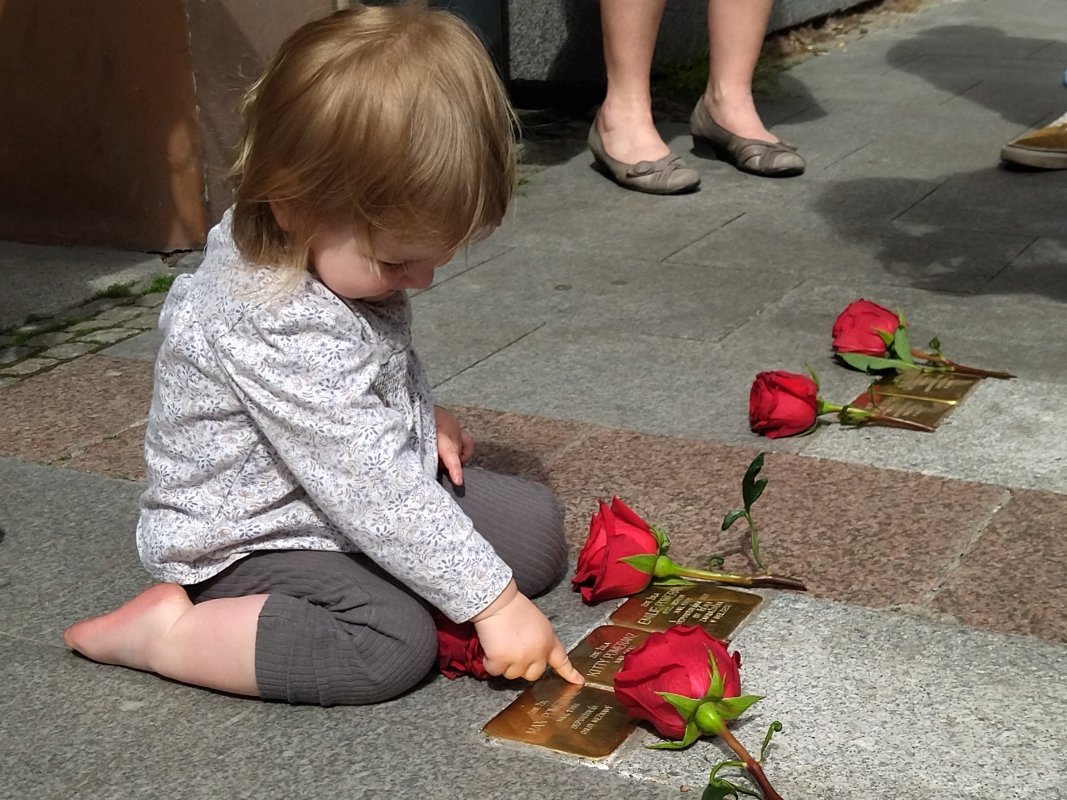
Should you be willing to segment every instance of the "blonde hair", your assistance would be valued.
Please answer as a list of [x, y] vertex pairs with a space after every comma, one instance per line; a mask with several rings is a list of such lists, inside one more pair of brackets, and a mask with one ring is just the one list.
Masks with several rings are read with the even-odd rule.
[[[360, 224], [450, 249], [489, 234], [502, 221], [515, 185], [513, 117], [506, 93], [482, 44], [463, 22], [448, 12], [411, 2], [393, 6], [353, 7], [301, 27], [286, 39], [262, 76], [248, 91], [241, 107], [246, 122], [230, 177], [234, 185], [233, 236], [242, 255], [251, 262], [291, 268], [297, 281], [307, 266], [308, 242], [321, 224]], [[284, 202], [304, 224], [289, 233], [280, 227], [270, 208], [271, 200]]]

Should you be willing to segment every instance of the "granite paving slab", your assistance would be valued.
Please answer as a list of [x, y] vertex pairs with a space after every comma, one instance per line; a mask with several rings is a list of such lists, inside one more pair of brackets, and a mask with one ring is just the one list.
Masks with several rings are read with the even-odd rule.
[[1067, 540], [1067, 498], [1061, 494], [1033, 491], [1016, 491], [1008, 504], [994, 515], [982, 536], [963, 556], [959, 567], [953, 571], [932, 602], [934, 608], [951, 614], [970, 625], [1067, 643]]
[[901, 216], [901, 221], [963, 230], [1049, 237], [1063, 241], [1062, 217], [1057, 211], [1067, 205], [1067, 186], [1043, 185], [1015, 180], [1016, 173], [993, 169], [958, 177], [941, 186]]
[[70, 798], [79, 796], [80, 787], [90, 783], [108, 761], [123, 752], [135, 759], [144, 754], [149, 741], [176, 743], [170, 732], [177, 730], [189, 731], [200, 714], [203, 703], [212, 699], [208, 693], [131, 670], [104, 668], [72, 654], [63, 647], [47, 646], [0, 633], [0, 699], [5, 709], [0, 718], [0, 760], [5, 775], [0, 783], [0, 798], [7, 800]]
[[539, 475], [542, 461], [562, 449], [577, 445], [592, 432], [600, 430], [599, 426], [535, 416], [516, 414], [462, 406], [452, 406], [451, 410], [463, 428], [473, 435], [475, 442], [474, 456], [470, 464], [505, 473]]
[[132, 359], [154, 363], [156, 357], [163, 340], [163, 332], [154, 327], [132, 337], [106, 348], [99, 352], [103, 355], [114, 358]]
[[147, 575], [140, 566], [135, 548], [134, 533], [142, 484], [60, 468], [26, 463], [15, 459], [0, 457], [0, 527], [6, 534], [0, 544], [0, 632], [57, 646], [63, 629], [78, 619], [108, 610], [147, 585]]
[[[779, 719], [785, 727], [769, 748], [766, 767], [769, 778], [783, 797], [841, 800], [896, 800], [904, 796], [970, 800], [1002, 799], [1043, 800], [1066, 797], [1067, 769], [1060, 748], [1067, 731], [1067, 684], [1061, 679], [1067, 667], [1067, 650], [1062, 645], [922, 620], [899, 614], [872, 611], [795, 595], [779, 594], [733, 640], [742, 657], [743, 690], [766, 696], [743, 716], [735, 730], [740, 740], [757, 748], [768, 723]], [[611, 768], [669, 785], [701, 785], [711, 764], [728, 756], [718, 741], [700, 741], [687, 751], [671, 754], [644, 749], [637, 738]], [[659, 738], [646, 734], [646, 743]]]
[[[753, 442], [747, 420], [747, 390], [757, 367], [730, 361], [720, 344], [639, 334], [607, 337], [595, 329], [563, 326], [543, 327], [434, 388], [440, 402], [539, 415], [690, 438], [712, 439], [733, 444]], [[779, 440], [767, 444], [768, 449], [799, 450], [804, 444], [796, 440]], [[434, 374], [432, 360], [426, 366]], [[777, 366], [760, 363], [759, 368]]]
[[721, 266], [768, 279], [781, 274], [811, 278], [818, 275], [834, 282], [844, 273], [854, 279], [877, 284], [906, 286], [953, 293], [978, 292], [1002, 272], [1034, 242], [1030, 237], [956, 231], [894, 223], [867, 230], [860, 236], [843, 233], [829, 234], [804, 230], [768, 231], [762, 213], [750, 213], [712, 233], [673, 256], [668, 260]]
[[[517, 331], [548, 323], [595, 329], [607, 337], [623, 335], [634, 330], [663, 337], [716, 341], [783, 295], [791, 286], [772, 283], [750, 284], [734, 272], [686, 263], [660, 263], [592, 253], [576, 257], [572, 251], [517, 249], [415, 298], [415, 345], [420, 351], [433, 350], [436, 341], [454, 342], [477, 341], [480, 331], [510, 325]], [[456, 315], [455, 308], [463, 306], [478, 310], [477, 315]]]
[[139, 424], [107, 438], [77, 453], [62, 463], [63, 466], [135, 481], [143, 481], [145, 477], [144, 443], [145, 425]]
[[0, 455], [14, 455], [33, 460], [54, 460], [123, 430], [146, 417], [152, 389], [152, 366], [144, 362], [89, 355], [64, 364], [51, 371], [0, 390], [0, 428], [5, 434], [0, 440]]
[[[956, 295], [869, 283], [858, 279], [833, 283], [814, 280], [803, 283], [757, 317], [732, 332], [721, 344], [731, 350], [737, 342], [748, 344], [788, 333], [789, 341], [796, 341], [795, 363], [829, 353], [833, 320], [853, 299], [863, 297], [904, 313], [909, 325], [910, 341], [920, 349], [937, 335], [947, 356], [961, 363], [1013, 371], [1021, 379], [1059, 383], [1067, 379], [1059, 354], [1067, 343], [1067, 320], [1061, 303], [1042, 297], [1010, 295]], [[841, 366], [834, 369], [863, 378], [862, 373], [850, 372]], [[755, 361], [753, 369], [766, 367]], [[970, 270], [968, 265], [960, 263], [961, 270]]]
[[1063, 446], [1067, 432], [1067, 403], [1060, 385], [1021, 380], [1008, 382], [987, 380], [981, 383], [940, 426], [935, 433], [906, 437], [886, 429], [871, 428], [853, 429], [831, 428], [802, 450], [807, 455], [973, 481], [979, 481], [1014, 488], [1030, 488], [1067, 494], [1067, 458]]
[[[983, 528], [990, 514], [1009, 497], [1000, 487], [938, 479], [791, 455], [769, 454], [762, 476], [770, 482], [754, 513], [760, 533], [761, 554], [772, 571], [805, 579], [812, 596], [848, 601], [872, 607], [920, 603], [928, 591], [938, 585], [961, 552]], [[583, 544], [597, 497], [620, 496], [650, 523], [662, 527], [672, 539], [671, 554], [679, 563], [702, 567], [712, 555], [725, 557], [727, 570], [755, 572], [744, 524], [722, 533], [721, 522], [727, 512], [741, 505], [740, 479], [757, 450], [615, 430], [601, 430], [547, 463], [544, 472], [546, 482], [567, 504], [567, 532], [574, 552]]]
[[1045, 238], [1039, 238], [1018, 256], [990, 282], [985, 291], [991, 294], [1015, 294], [1044, 296], [1062, 303], [1067, 303], [1067, 241]]

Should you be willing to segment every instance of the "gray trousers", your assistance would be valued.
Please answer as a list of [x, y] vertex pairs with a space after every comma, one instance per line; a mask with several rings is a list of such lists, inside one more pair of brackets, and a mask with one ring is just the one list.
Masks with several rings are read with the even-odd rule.
[[[326, 706], [364, 704], [384, 701], [411, 688], [427, 674], [436, 660], [437, 644], [435, 627], [426, 604], [364, 555], [316, 551], [267, 551], [247, 556], [205, 582], [185, 587], [193, 602], [258, 594], [269, 595], [258, 620], [255, 660], [256, 680], [261, 698]], [[566, 561], [562, 503], [544, 486], [515, 477], [464, 467], [464, 486], [454, 488], [445, 476], [441, 482], [513, 572], [519, 590], [529, 596], [545, 591], [558, 577]]]

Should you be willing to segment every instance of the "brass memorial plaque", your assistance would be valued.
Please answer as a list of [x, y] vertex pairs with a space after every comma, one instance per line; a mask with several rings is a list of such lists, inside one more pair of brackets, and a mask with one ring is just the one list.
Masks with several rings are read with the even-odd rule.
[[[858, 396], [852, 405], [865, 410], [877, 410], [889, 416], [923, 424], [935, 429], [955, 407], [955, 402], [947, 402], [940, 400], [886, 394], [881, 391], [881, 387], [875, 384], [871, 389]], [[893, 422], [882, 422], [877, 424], [893, 427]]]
[[958, 403], [981, 381], [981, 377], [948, 372], [924, 372], [917, 370], [906, 370], [890, 378], [879, 381], [876, 388], [881, 394], [930, 400], [952, 404]]
[[621, 667], [624, 656], [645, 641], [647, 634], [630, 628], [611, 626], [602, 626], [595, 629], [568, 654], [572, 665], [586, 678], [587, 684], [612, 689], [614, 675]]
[[630, 598], [611, 615], [610, 623], [643, 631], [663, 631], [673, 625], [700, 625], [711, 635], [725, 640], [737, 627], [761, 602], [760, 595], [705, 584], [688, 586], [652, 587]]
[[537, 745], [559, 752], [594, 759], [605, 757], [614, 751], [636, 727], [637, 721], [627, 715], [625, 708], [616, 701], [612, 692], [590, 686], [575, 686], [552, 674], [534, 683], [506, 708], [484, 726], [483, 731], [491, 736]]

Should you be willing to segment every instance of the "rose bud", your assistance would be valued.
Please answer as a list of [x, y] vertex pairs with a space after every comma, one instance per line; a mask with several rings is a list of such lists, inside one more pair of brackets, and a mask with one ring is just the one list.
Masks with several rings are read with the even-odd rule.
[[758, 373], [750, 389], [749, 412], [750, 427], [753, 431], [773, 439], [805, 433], [814, 426], [819, 409], [818, 388], [812, 379], [804, 375], [778, 370]]
[[[727, 728], [726, 720], [734, 719], [762, 698], [756, 695], [740, 695], [740, 654], [730, 654], [725, 643], [711, 636], [698, 626], [675, 626], [662, 633], [653, 633], [639, 646], [625, 656], [622, 669], [614, 676], [615, 695], [631, 715], [651, 722], [659, 733], [674, 740], [647, 746], [656, 749], [684, 749], [703, 734], [716, 734], [730, 747], [761, 790], [766, 800], [783, 800], [767, 780], [760, 760], [755, 759]], [[721, 779], [708, 785], [713, 789], [732, 788], [732, 796], [740, 796], [737, 785]], [[780, 722], [773, 722], [764, 740], [764, 747], [774, 731], [782, 728]], [[719, 792], [716, 797], [730, 796]], [[717, 767], [710, 775], [715, 777]]]
[[849, 304], [838, 316], [832, 327], [832, 347], [839, 352], [858, 353], [877, 357], [884, 356], [887, 351], [886, 341], [877, 331], [892, 336], [901, 323], [899, 316], [895, 313], [876, 303], [863, 299], [858, 299]]
[[[740, 653], [729, 654], [725, 643], [713, 637], [699, 626], [683, 625], [670, 627], [666, 632], [651, 633], [646, 641], [625, 656], [622, 669], [616, 673], [614, 680], [615, 696], [624, 704], [631, 715], [649, 721], [665, 738], [682, 739], [686, 734], [687, 725], [694, 719], [696, 709], [704, 702], [714, 703], [726, 698], [736, 698], [740, 693]], [[693, 700], [693, 711], [687, 716], [661, 692]], [[713, 679], [709, 658], [713, 660], [721, 683], [721, 695], [708, 697]]]
[[474, 624], [469, 622], [456, 623], [435, 610], [432, 614], [437, 631], [438, 649], [437, 665], [440, 672], [450, 679], [466, 674], [482, 680], [492, 677], [484, 668], [484, 652], [477, 637]]
[[650, 581], [651, 571], [643, 571], [619, 559], [642, 555], [657, 556], [660, 549], [660, 543], [648, 524], [617, 497], [613, 497], [610, 506], [599, 500], [599, 510], [591, 518], [588, 537], [578, 556], [577, 566], [571, 587], [580, 591], [584, 601], [591, 602], [631, 595], [644, 589]]

